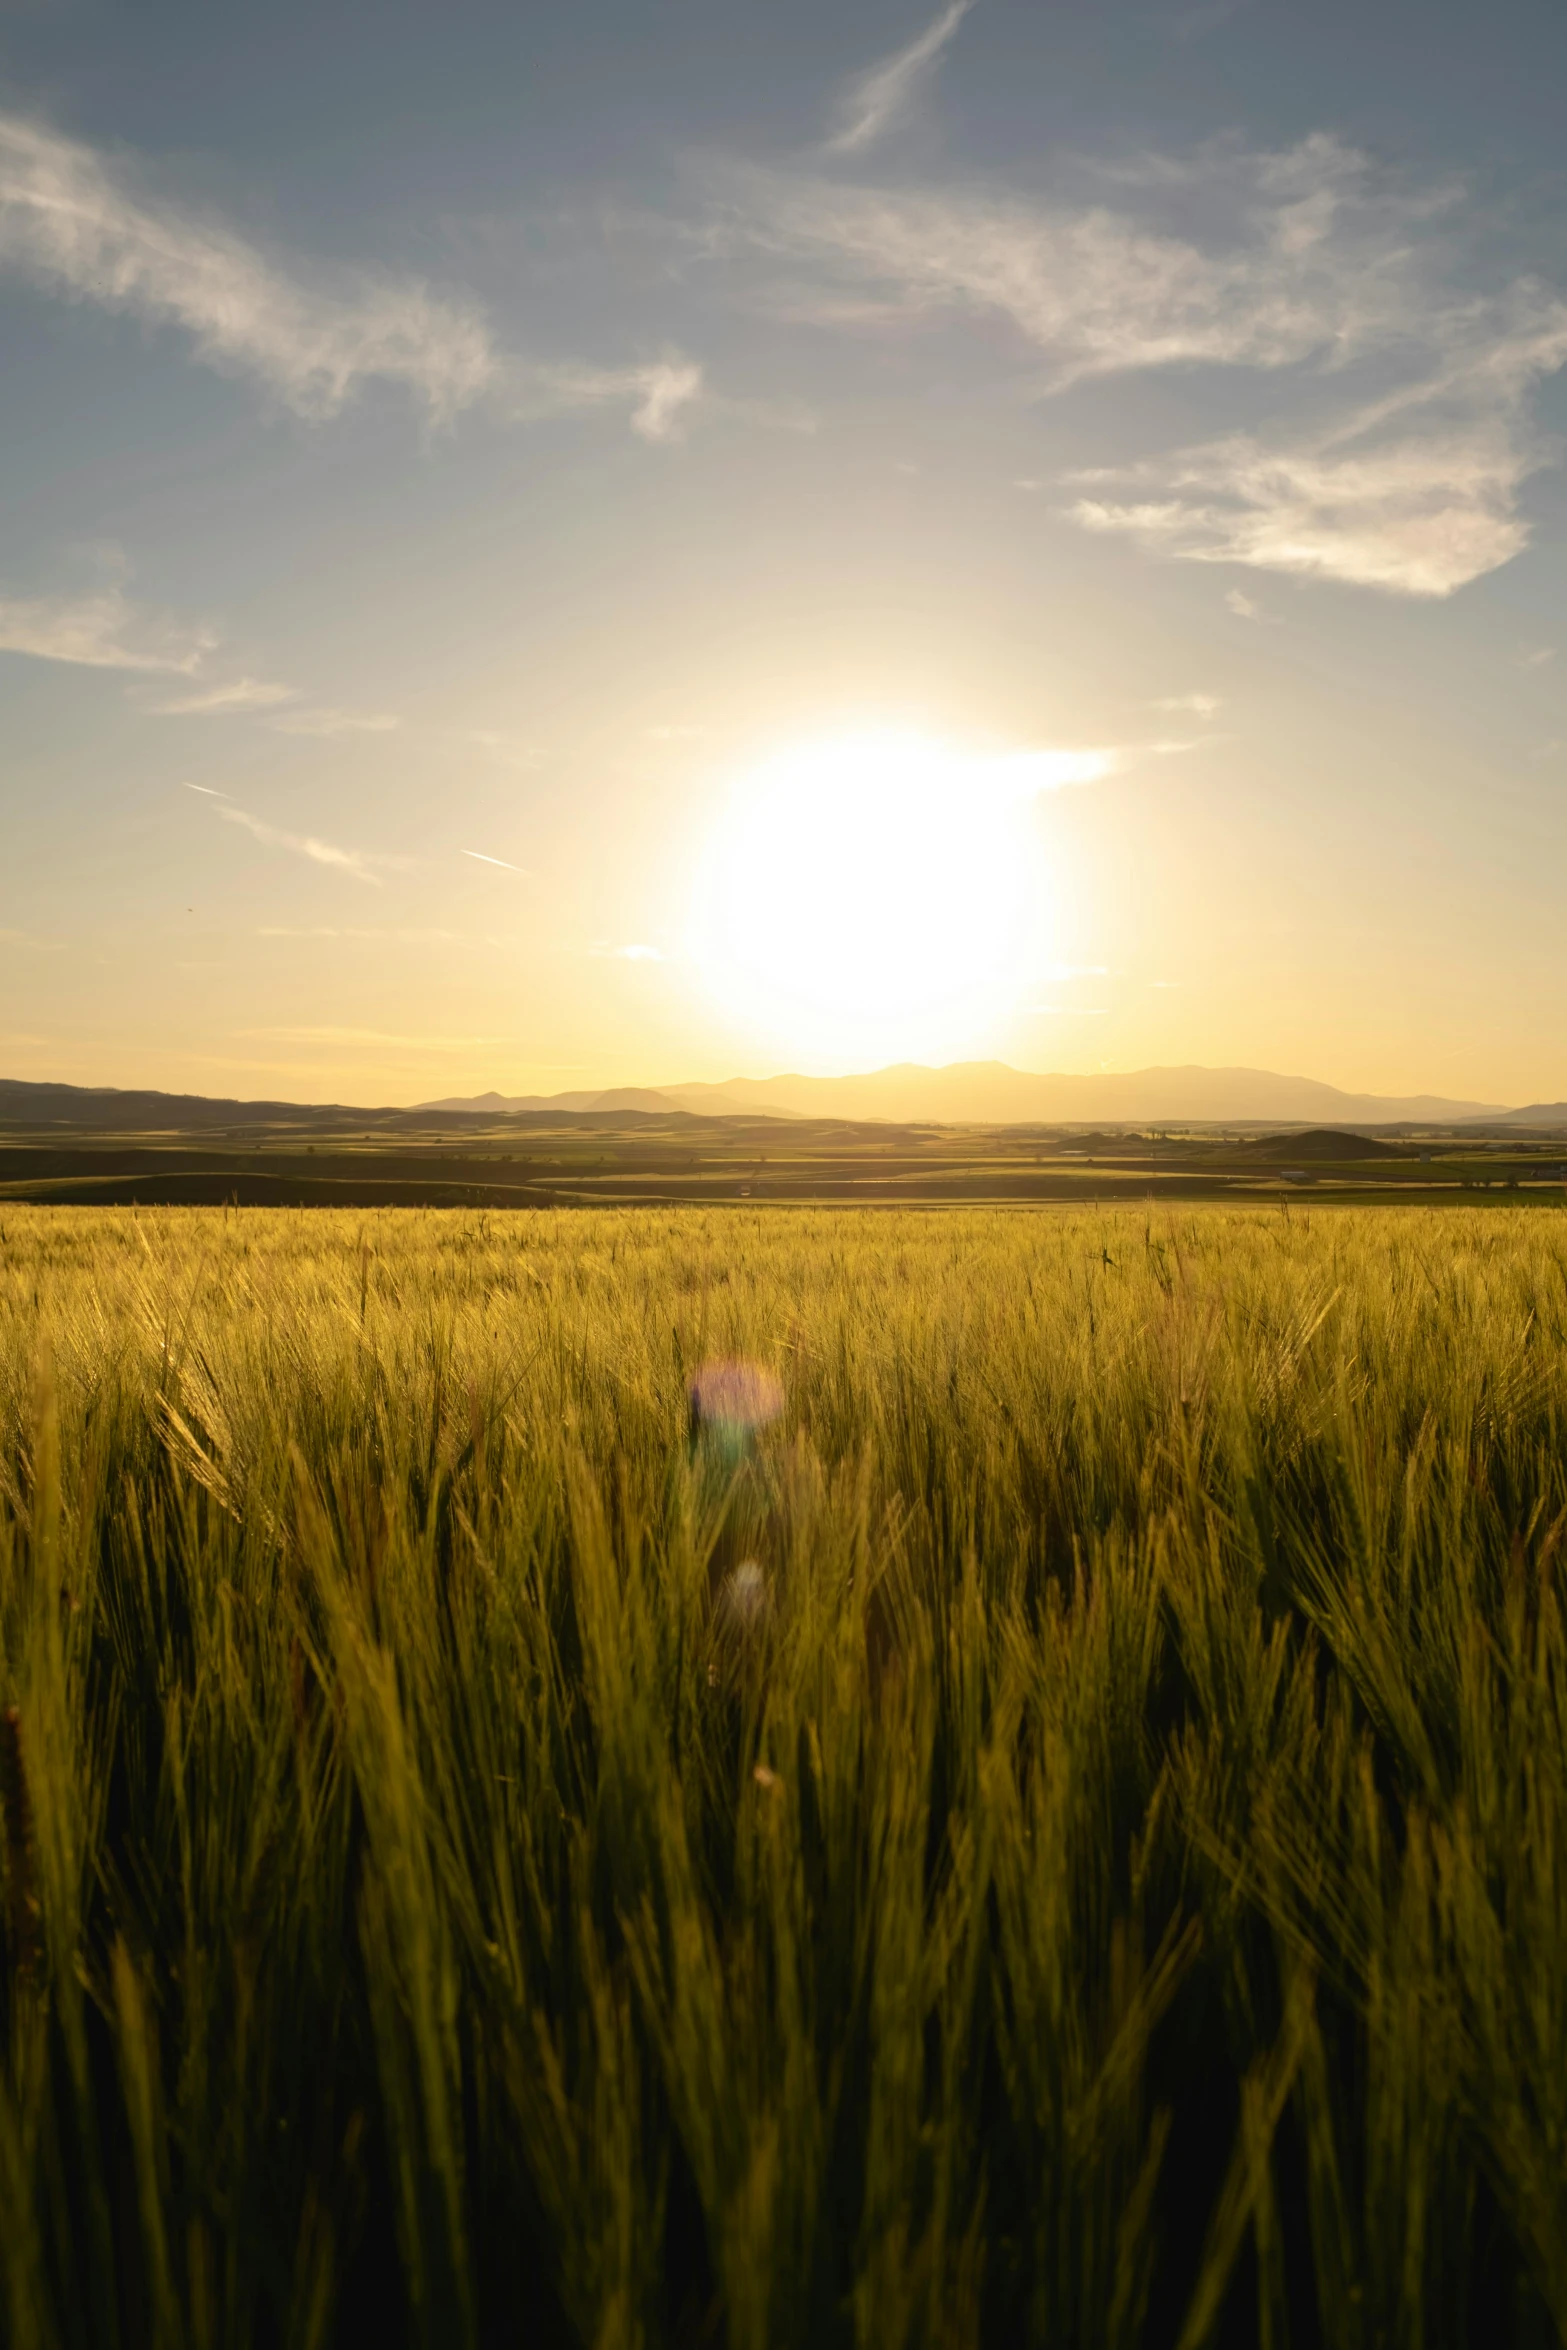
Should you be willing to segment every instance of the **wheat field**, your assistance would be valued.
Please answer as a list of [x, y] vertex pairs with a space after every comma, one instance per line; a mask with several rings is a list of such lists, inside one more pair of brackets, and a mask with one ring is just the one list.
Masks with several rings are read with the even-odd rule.
[[56, 1210], [5, 1206], [0, 1241], [0, 1768], [4, 1936], [0, 2140], [4, 2339], [18, 2350], [351, 2344], [913, 2350], [919, 2345], [1543, 2345], [1567, 2340], [1567, 1229], [1560, 1210], [639, 1210], [522, 1214]]

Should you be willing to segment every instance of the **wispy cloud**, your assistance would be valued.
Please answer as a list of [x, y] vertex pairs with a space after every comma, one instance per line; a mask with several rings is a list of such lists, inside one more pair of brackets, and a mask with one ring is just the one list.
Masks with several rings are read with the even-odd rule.
[[1170, 713], [1189, 713], [1203, 717], [1215, 715], [1222, 706], [1218, 697], [1204, 692], [1194, 691], [1182, 695], [1159, 698], [1151, 706]]
[[1202, 746], [1195, 740], [1155, 740], [1128, 744], [1077, 748], [1047, 747], [1010, 753], [996, 763], [997, 777], [1019, 794], [1036, 795], [1091, 784], [1122, 774], [1148, 760], [1184, 754]]
[[518, 420], [576, 408], [627, 407], [633, 430], [651, 442], [672, 439], [701, 384], [701, 368], [675, 354], [621, 368], [534, 361], [500, 351], [483, 306], [465, 290], [434, 291], [422, 278], [388, 272], [314, 270], [276, 259], [222, 221], [144, 189], [136, 171], [35, 119], [0, 113], [0, 263], [57, 294], [184, 331], [202, 360], [224, 372], [255, 376], [292, 412], [309, 420], [329, 419], [372, 382], [401, 387], [438, 423], [486, 400]]
[[[1151, 191], [1137, 182], [1125, 187], [1123, 210], [1011, 195], [984, 187], [879, 188], [790, 171], [741, 170], [720, 181], [728, 235], [754, 251], [818, 265], [824, 278], [816, 290], [794, 283], [789, 299], [796, 315], [872, 323], [887, 316], [1000, 315], [1050, 361], [1049, 387], [1058, 390], [1089, 376], [1172, 364], [1211, 363], [1275, 368], [1347, 353], [1373, 337], [1405, 256], [1375, 251], [1377, 231], [1357, 230], [1358, 273], [1346, 262], [1347, 197], [1359, 161], [1325, 138], [1287, 156], [1213, 161], [1214, 197], [1233, 217], [1231, 239], [1210, 249], [1139, 218]], [[871, 298], [845, 310], [834, 294], [846, 284], [866, 289]], [[1408, 224], [1401, 216], [1388, 218], [1383, 242], [1402, 238]]]
[[42, 659], [103, 669], [192, 674], [218, 640], [208, 631], [188, 628], [136, 606], [119, 588], [78, 597], [0, 598], [0, 650]]
[[1092, 531], [1128, 533], [1176, 557], [1327, 578], [1419, 597], [1441, 598], [1508, 561], [1528, 544], [1529, 527], [1517, 507], [1520, 487], [1547, 458], [1513, 415], [1481, 412], [1443, 432], [1355, 434], [1350, 447], [1266, 447], [1245, 434], [1121, 471], [1115, 478], [1128, 496], [1079, 498], [1070, 508], [1071, 518]]
[[136, 706], [147, 715], [171, 717], [241, 715], [273, 707], [292, 698], [295, 689], [281, 684], [246, 677], [152, 701], [140, 700]]
[[[1443, 596], [1513, 557], [1529, 539], [1519, 495], [1550, 452], [1531, 426], [1532, 391], [1567, 363], [1567, 300], [1532, 277], [1498, 283], [1493, 262], [1465, 251], [1465, 211], [1454, 187], [1407, 187], [1332, 137], [1317, 135], [1278, 155], [1214, 151], [1109, 177], [1116, 201], [1081, 205], [973, 188], [873, 188], [797, 171], [737, 172], [721, 184], [716, 250], [790, 265], [774, 303], [788, 316], [853, 330], [897, 319], [997, 316], [1046, 361], [1049, 393], [1106, 373], [1207, 365], [1296, 375], [1303, 422], [1287, 422], [1077, 476], [1069, 517], [1086, 529], [1127, 533], [1168, 556], [1328, 578], [1416, 596]], [[1163, 225], [1182, 210], [1213, 223], [1199, 239]]]
[[137, 192], [91, 148], [25, 117], [0, 116], [0, 259], [67, 295], [177, 326], [191, 335], [201, 356], [217, 366], [254, 372], [301, 416], [329, 416], [368, 380], [402, 383], [438, 418], [466, 406], [488, 387], [496, 368], [489, 330], [477, 306], [465, 297], [436, 297], [416, 278], [356, 276], [334, 286], [306, 284], [224, 225]]
[[1099, 781], [1119, 771], [1127, 762], [1128, 753], [1117, 747], [1067, 748], [1053, 747], [1012, 753], [1001, 764], [1006, 777], [1022, 792], [1043, 793]]
[[669, 959], [662, 950], [652, 945], [636, 942], [618, 945], [605, 942], [596, 942], [589, 949], [589, 954], [597, 958], [623, 960], [631, 962], [663, 962]]
[[922, 33], [898, 52], [853, 80], [841, 106], [842, 126], [827, 144], [828, 152], [852, 152], [864, 149], [888, 131], [906, 113], [919, 86], [959, 28], [976, 0], [952, 0]]
[[703, 388], [702, 366], [672, 352], [654, 361], [619, 367], [596, 367], [583, 364], [543, 364], [521, 361], [506, 363], [497, 393], [508, 414], [516, 421], [531, 421], [566, 411], [629, 405], [632, 431], [652, 443], [680, 438], [687, 409], [700, 398]]
[[1233, 616], [1239, 619], [1253, 622], [1266, 620], [1271, 617], [1255, 599], [1239, 588], [1228, 590], [1224, 598], [1225, 606]]
[[482, 852], [466, 849], [461, 852], [469, 858], [525, 876], [528, 869], [521, 868], [507, 860]]
[[283, 713], [271, 721], [274, 730], [289, 735], [330, 739], [358, 734], [383, 734], [398, 730], [403, 723], [399, 716], [383, 713], [361, 713], [335, 708], [307, 708]]
[[344, 871], [359, 882], [381, 887], [383, 870], [406, 869], [410, 859], [343, 847], [310, 834], [300, 834], [272, 825], [235, 804], [228, 796], [210, 787], [187, 783], [185, 788], [215, 801], [214, 814], [242, 829], [267, 846], [280, 848], [320, 865]]

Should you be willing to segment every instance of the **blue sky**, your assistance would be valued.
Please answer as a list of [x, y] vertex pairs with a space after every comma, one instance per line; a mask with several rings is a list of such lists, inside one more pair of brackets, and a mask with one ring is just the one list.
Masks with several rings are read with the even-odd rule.
[[[42, 1], [0, 11], [0, 728], [0, 1062], [9, 1074], [373, 1101], [994, 1053], [1030, 1068], [1253, 1062], [1365, 1086], [1518, 1101], [1567, 1094], [1562, 896], [1567, 729], [1563, 473], [1567, 307], [1559, 121], [1567, 22], [1559, 6], [1343, 5], [853, 6], [95, 8]], [[942, 773], [959, 828], [999, 774], [1035, 776], [996, 896], [1019, 931], [981, 989], [922, 988], [920, 937], [866, 927], [909, 1001], [827, 1005], [786, 964], [879, 883], [875, 844], [904, 820], [893, 743], [922, 745], [910, 774]], [[797, 774], [821, 857], [771, 857], [745, 810], [748, 778]], [[869, 824], [836, 833], [812, 744], [879, 743]], [[762, 972], [709, 952], [714, 874], [775, 943]], [[984, 867], [954, 858], [951, 943], [985, 931]], [[811, 876], [854, 837], [863, 862], [811, 911]]]

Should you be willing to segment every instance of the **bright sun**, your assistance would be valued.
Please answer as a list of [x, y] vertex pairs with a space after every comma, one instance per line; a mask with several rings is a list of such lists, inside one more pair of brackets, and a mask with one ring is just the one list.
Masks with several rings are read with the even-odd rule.
[[710, 982], [732, 1019], [775, 1044], [834, 1058], [860, 1053], [933, 1055], [970, 1049], [1016, 996], [1049, 911], [1027, 811], [1041, 780], [1030, 760], [979, 755], [916, 733], [880, 731], [803, 742], [781, 750], [739, 779], [710, 844], [699, 881], [698, 948]]

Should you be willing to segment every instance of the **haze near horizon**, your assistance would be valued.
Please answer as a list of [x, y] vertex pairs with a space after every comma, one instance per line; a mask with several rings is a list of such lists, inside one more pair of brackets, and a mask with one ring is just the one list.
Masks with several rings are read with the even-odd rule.
[[0, 312], [11, 396], [0, 451], [0, 697], [8, 752], [0, 894], [0, 1076], [253, 1097], [407, 1103], [988, 1061], [1076, 1078], [1176, 1069], [1295, 1071], [1353, 1094], [1515, 1105], [1567, 1097], [1559, 870], [1567, 823], [1562, 431], [1567, 334], [1556, 122], [1567, 22], [1534, 6], [1186, 4], [720, 7], [710, 0], [530, 13], [469, 0], [437, 12], [284, 4], [253, 22], [164, 0], [137, 11], [63, 0], [0, 26]]

